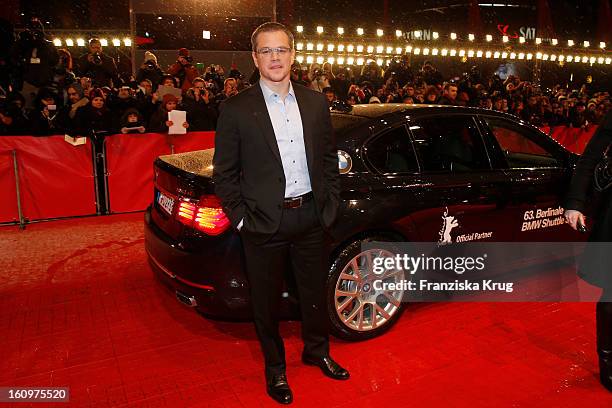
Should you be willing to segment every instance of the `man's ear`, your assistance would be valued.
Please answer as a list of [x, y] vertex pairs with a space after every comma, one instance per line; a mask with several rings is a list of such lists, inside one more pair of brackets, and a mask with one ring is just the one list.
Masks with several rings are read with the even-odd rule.
[[253, 51], [252, 54], [253, 61], [255, 66], [258, 68], [259, 68], [257, 59], [257, 55], [256, 52]]

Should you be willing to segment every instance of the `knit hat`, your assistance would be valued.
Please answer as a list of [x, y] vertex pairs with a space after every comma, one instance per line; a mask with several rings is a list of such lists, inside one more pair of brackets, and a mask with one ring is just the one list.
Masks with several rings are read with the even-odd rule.
[[162, 99], [163, 101], [163, 103], [164, 107], [167, 103], [172, 102], [178, 103], [178, 98], [175, 96], [171, 94], [165, 94]]
[[144, 62], [151, 61], [155, 62], [156, 65], [157, 63], [157, 57], [153, 53], [149, 51], [145, 51], [144, 56]]
[[179, 58], [180, 57], [188, 57], [189, 55], [189, 50], [185, 48], [180, 48], [178, 51]]
[[92, 100], [97, 97], [103, 98], [104, 99], [105, 97], [104, 92], [99, 88], [95, 88], [91, 90], [89, 94], [89, 99]]

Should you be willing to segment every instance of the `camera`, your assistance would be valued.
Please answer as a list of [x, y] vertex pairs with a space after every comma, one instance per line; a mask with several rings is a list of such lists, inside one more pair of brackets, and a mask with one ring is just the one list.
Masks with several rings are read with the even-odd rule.
[[102, 62], [102, 58], [100, 54], [98, 53], [94, 53], [92, 56], [92, 62], [97, 65], [100, 65]]
[[144, 64], [148, 69], [154, 69], [156, 66], [155, 62], [151, 60], [147, 60]]

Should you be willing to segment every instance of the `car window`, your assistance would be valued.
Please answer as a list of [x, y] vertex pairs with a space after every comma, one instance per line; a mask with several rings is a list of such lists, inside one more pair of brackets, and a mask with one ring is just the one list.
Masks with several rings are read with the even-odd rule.
[[461, 172], [485, 169], [491, 169], [483, 142], [477, 127], [471, 116], [453, 115], [445, 117], [436, 117], [414, 120], [410, 124], [410, 129], [414, 136], [415, 146], [420, 157], [425, 172]]
[[534, 139], [534, 136], [529, 129], [524, 129], [517, 125], [507, 120], [490, 117], [484, 118], [501, 148], [510, 168], [543, 167], [558, 167], [562, 164], [544, 147]]
[[366, 155], [369, 162], [376, 170], [384, 174], [410, 173], [414, 173], [418, 172], [418, 163], [409, 136], [405, 127], [400, 126], [372, 139], [366, 147]]

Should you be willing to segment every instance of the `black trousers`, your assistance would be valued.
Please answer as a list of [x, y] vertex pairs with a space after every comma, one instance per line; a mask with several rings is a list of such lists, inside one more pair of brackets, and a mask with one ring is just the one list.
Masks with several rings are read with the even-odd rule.
[[612, 358], [612, 290], [608, 289], [605, 289], [600, 300], [596, 305], [596, 317], [597, 339], [597, 347], [600, 355], [605, 354], [607, 358]]
[[325, 305], [326, 258], [324, 241], [325, 235], [316, 212], [316, 202], [312, 199], [298, 208], [284, 209], [279, 229], [269, 240], [262, 244], [255, 244], [252, 239], [253, 233], [242, 228], [241, 233], [245, 254], [247, 275], [249, 282], [255, 327], [265, 360], [266, 376], [285, 372], [286, 365], [284, 344], [279, 332], [279, 324], [277, 314], [281, 293], [284, 271], [289, 259], [298, 289], [302, 319], [302, 335], [304, 343], [304, 354], [313, 357], [322, 357], [329, 354], [328, 330]]

